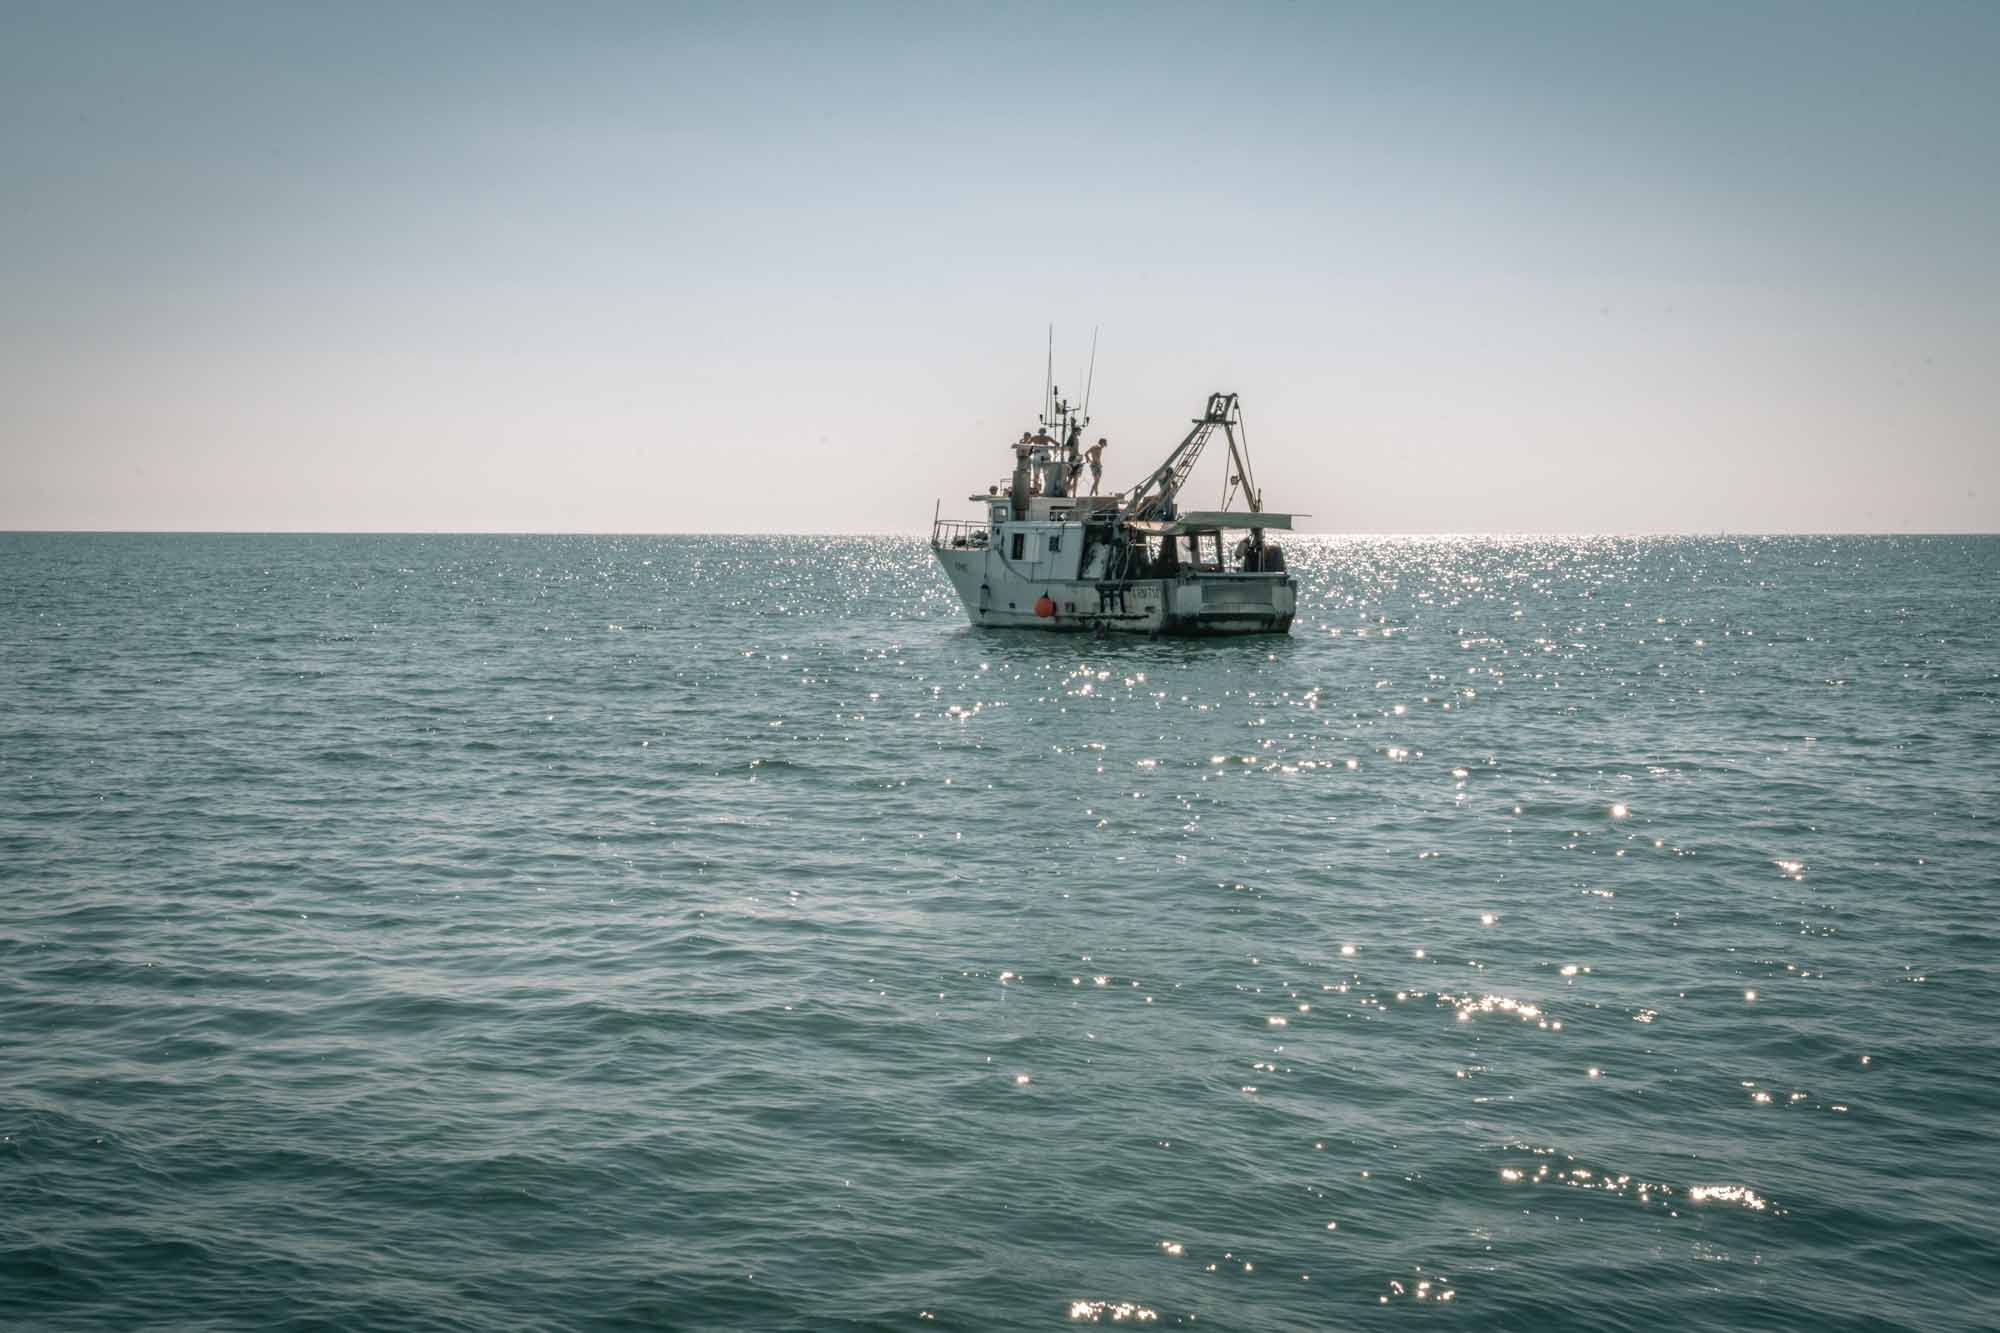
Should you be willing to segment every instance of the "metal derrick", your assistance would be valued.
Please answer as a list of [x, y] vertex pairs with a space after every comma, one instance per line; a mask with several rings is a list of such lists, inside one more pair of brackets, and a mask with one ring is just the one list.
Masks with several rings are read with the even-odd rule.
[[1250, 512], [1262, 512], [1262, 498], [1249, 464], [1246, 434], [1237, 393], [1211, 393], [1203, 416], [1193, 419], [1192, 429], [1151, 475], [1127, 492], [1126, 516], [1135, 519], [1165, 518], [1168, 505], [1175, 502], [1213, 433], [1220, 427], [1228, 444], [1231, 469], [1220, 508], [1226, 510], [1239, 485], [1243, 490]]

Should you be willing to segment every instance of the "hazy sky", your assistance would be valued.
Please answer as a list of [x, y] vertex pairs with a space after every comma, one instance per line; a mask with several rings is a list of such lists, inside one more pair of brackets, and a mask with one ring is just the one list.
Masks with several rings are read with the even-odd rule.
[[1091, 435], [1108, 435], [1107, 482], [1127, 485], [1173, 443], [1212, 388], [1241, 392], [1268, 504], [1312, 513], [1317, 531], [2000, 529], [2000, 4], [1523, 4], [1017, 6], [44, 4], [0, 3], [0, 528], [913, 531], [999, 476], [1040, 401], [1047, 324], [1056, 324], [1058, 382], [1071, 389], [1101, 324]]

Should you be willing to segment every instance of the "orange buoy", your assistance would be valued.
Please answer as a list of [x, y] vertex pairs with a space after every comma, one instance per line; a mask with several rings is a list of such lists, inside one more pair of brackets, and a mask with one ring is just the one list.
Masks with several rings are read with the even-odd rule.
[[1038, 599], [1034, 605], [1035, 614], [1041, 618], [1053, 618], [1056, 613], [1056, 605], [1050, 597], [1045, 594]]

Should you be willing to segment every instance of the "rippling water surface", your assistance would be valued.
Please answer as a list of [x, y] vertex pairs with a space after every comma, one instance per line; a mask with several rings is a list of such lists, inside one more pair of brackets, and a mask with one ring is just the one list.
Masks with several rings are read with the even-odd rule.
[[11, 536], [0, 538], [0, 1315], [6, 1328], [1055, 1327], [1089, 1319], [1220, 1328], [1975, 1328], [1998, 1323], [2000, 899], [2000, 539], [1293, 540], [1302, 611], [1290, 637], [1190, 643], [972, 631], [921, 544], [901, 539]]

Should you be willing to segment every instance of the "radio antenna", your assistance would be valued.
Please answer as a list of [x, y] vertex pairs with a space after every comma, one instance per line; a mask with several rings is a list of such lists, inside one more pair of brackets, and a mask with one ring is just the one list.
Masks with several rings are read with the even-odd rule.
[[1094, 382], [1094, 363], [1097, 346], [1099, 328], [1094, 326], [1088, 374], [1086, 380], [1086, 391], [1083, 406], [1083, 419], [1087, 422], [1089, 418], [1089, 405], [1091, 394], [1091, 387]]

